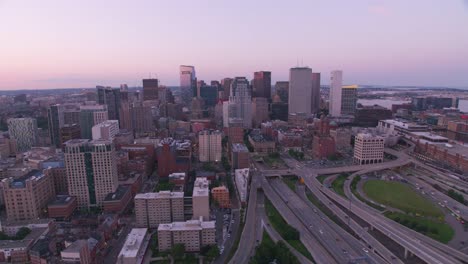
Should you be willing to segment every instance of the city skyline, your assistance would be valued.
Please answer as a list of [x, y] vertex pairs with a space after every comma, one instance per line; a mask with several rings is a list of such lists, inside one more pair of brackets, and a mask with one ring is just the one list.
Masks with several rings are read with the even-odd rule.
[[218, 3], [203, 1], [178, 3], [160, 3], [143, 1], [138, 4], [116, 0], [112, 5], [87, 1], [76, 3], [57, 1], [0, 1], [0, 30], [3, 36], [8, 36], [0, 51], [0, 90], [60, 88], [89, 88], [101, 85], [117, 87], [123, 82], [131, 86], [141, 86], [141, 79], [151, 77], [160, 79], [162, 85], [179, 86], [179, 65], [193, 65], [197, 70], [198, 79], [207, 81], [239, 76], [252, 79], [255, 71], [272, 71], [272, 82], [287, 80], [289, 69], [296, 66], [308, 66], [322, 74], [323, 84], [328, 84], [329, 73], [337, 68], [346, 72], [345, 84], [355, 84], [468, 87], [468, 48], [468, 34], [459, 28], [468, 21], [468, 4], [464, 1], [403, 1], [364, 0], [351, 3], [333, 1], [322, 2], [317, 1], [273, 2], [269, 1]]

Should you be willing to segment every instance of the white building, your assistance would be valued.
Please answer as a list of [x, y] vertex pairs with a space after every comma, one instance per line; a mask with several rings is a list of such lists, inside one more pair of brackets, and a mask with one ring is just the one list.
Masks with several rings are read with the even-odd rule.
[[231, 84], [229, 100], [223, 103], [223, 123], [225, 127], [230, 127], [230, 119], [239, 119], [243, 121], [243, 128], [251, 128], [252, 124], [252, 108], [251, 95], [249, 87], [250, 85], [248, 80], [244, 77], [236, 77]]
[[112, 141], [114, 139], [115, 135], [119, 133], [119, 121], [117, 120], [107, 120], [105, 121], [100, 123], [92, 127], [92, 139], [95, 140], [99, 139], [110, 140]]
[[375, 135], [368, 133], [360, 133], [355, 137], [354, 156], [354, 162], [360, 165], [380, 163], [383, 162], [384, 156], [384, 138], [380, 136]]
[[245, 168], [243, 169], [236, 169], [235, 172], [235, 179], [236, 189], [240, 198], [241, 202], [241, 203], [245, 204], [247, 201], [248, 188], [249, 176], [249, 168]]
[[147, 193], [141, 193], [136, 195], [134, 199], [135, 203], [136, 227], [156, 228], [160, 223], [170, 223], [176, 221], [184, 221], [184, 193], [180, 192], [160, 191], [161, 192]]
[[149, 241], [148, 236], [149, 238], [148, 229], [146, 228], [133, 228], [127, 237], [118, 257], [118, 263], [123, 264], [141, 264]]
[[185, 250], [189, 252], [198, 252], [203, 246], [216, 244], [216, 234], [215, 221], [204, 222], [201, 220], [190, 220], [185, 222], [175, 222], [168, 224], [160, 224], [158, 228], [158, 243], [159, 251], [166, 251], [172, 249], [172, 246], [176, 244], [185, 244]]
[[111, 141], [103, 140], [74, 139], [66, 142], [64, 149], [65, 165], [67, 176], [69, 195], [77, 197], [78, 207], [102, 206], [102, 203], [107, 194], [115, 192], [118, 185], [118, 177], [116, 159], [116, 154], [114, 145]]
[[289, 80], [289, 96], [288, 102], [289, 108], [288, 113], [304, 113], [310, 116], [312, 108], [312, 92], [313, 86], [312, 69], [307, 67], [297, 67], [290, 69]]
[[387, 120], [380, 120], [377, 127], [377, 130], [382, 133], [391, 134], [399, 134], [405, 136], [414, 132], [428, 132], [429, 130], [427, 126], [425, 125], [419, 125], [411, 122], [403, 121], [393, 119], [389, 119]]
[[221, 161], [222, 149], [222, 133], [216, 129], [216, 131], [212, 130], [205, 130], [200, 132], [198, 137], [199, 141], [199, 158], [200, 162], [217, 162]]
[[16, 140], [17, 144], [17, 150], [20, 152], [24, 152], [32, 148], [37, 142], [38, 133], [37, 124], [37, 120], [33, 118], [9, 118], [7, 122], [9, 134], [11, 138]]
[[209, 181], [205, 177], [200, 177], [195, 180], [192, 197], [193, 219], [201, 219], [205, 221], [209, 220], [210, 213], [209, 196]]
[[340, 70], [336, 70], [331, 72], [330, 86], [329, 97], [329, 114], [334, 117], [337, 117], [341, 115], [342, 97], [342, 78], [343, 72]]

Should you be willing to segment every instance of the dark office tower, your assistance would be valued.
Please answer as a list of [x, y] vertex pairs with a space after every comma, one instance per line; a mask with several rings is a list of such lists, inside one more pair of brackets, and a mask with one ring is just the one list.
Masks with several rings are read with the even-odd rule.
[[230, 90], [231, 84], [233, 80], [232, 78], [223, 78], [225, 79], [221, 80], [221, 86], [224, 92], [223, 95], [223, 100], [227, 100], [229, 98], [230, 94]]
[[216, 104], [218, 100], [218, 90], [217, 86], [214, 86], [202, 85], [199, 90], [200, 94], [199, 97], [201, 97], [204, 101], [205, 106], [210, 107], [214, 107]]
[[312, 73], [312, 92], [311, 109], [311, 113], [318, 113], [320, 108], [320, 73]]
[[128, 131], [132, 131], [132, 124], [130, 108], [130, 103], [129, 96], [128, 87], [126, 84], [122, 84], [120, 87], [121, 101], [120, 107], [119, 112], [120, 110], [119, 117], [120, 117], [119, 124], [122, 129], [127, 129]]
[[154, 130], [153, 118], [152, 117], [151, 107], [147, 105], [146, 105], [142, 102], [137, 102], [132, 105], [131, 109], [132, 121], [132, 125], [135, 132], [136, 133], [140, 133], [149, 132]]
[[63, 106], [58, 104], [54, 104], [56, 105], [51, 105], [49, 109], [48, 110], [48, 122], [49, 132], [52, 144], [59, 148], [61, 144], [60, 139], [60, 129], [64, 124], [64, 119]]
[[143, 101], [152, 100], [157, 100], [158, 98], [158, 87], [159, 87], [158, 83], [159, 83], [158, 79], [143, 79]]
[[193, 97], [200, 97], [200, 90], [202, 86], [206, 86], [206, 83], [202, 80], [198, 81], [197, 80], [196, 88], [193, 92]]
[[261, 71], [259, 72], [255, 72], [254, 74], [253, 87], [253, 92], [254, 96], [252, 97], [260, 97], [267, 98], [269, 101], [271, 98], [271, 72], [265, 71]]
[[96, 88], [97, 90], [98, 104], [103, 105], [107, 105], [108, 115], [109, 120], [119, 120], [120, 122], [120, 112], [121, 98], [120, 89], [112, 89], [111, 87], [97, 86]]
[[287, 103], [289, 99], [289, 82], [287, 81], [277, 81], [275, 85], [275, 92], [280, 98], [283, 103]]

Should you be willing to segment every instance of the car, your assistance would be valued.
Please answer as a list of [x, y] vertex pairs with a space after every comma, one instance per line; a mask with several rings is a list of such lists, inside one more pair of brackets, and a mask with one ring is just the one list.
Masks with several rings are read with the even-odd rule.
[[370, 251], [365, 248], [363, 248], [363, 251], [366, 253], [370, 253], [368, 252]]

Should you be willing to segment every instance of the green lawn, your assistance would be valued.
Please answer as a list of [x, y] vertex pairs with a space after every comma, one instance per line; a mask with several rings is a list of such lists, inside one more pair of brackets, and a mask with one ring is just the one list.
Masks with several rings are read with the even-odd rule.
[[344, 192], [344, 184], [349, 175], [347, 174], [340, 174], [332, 183], [332, 189], [338, 194], [344, 197], [346, 197], [345, 193]]
[[297, 177], [282, 177], [283, 182], [294, 192], [295, 192], [295, 186], [298, 180]]
[[363, 188], [367, 196], [377, 202], [403, 211], [407, 213], [417, 214], [430, 217], [438, 217], [443, 219], [443, 215], [442, 211], [425, 198], [416, 192], [407, 185], [399, 182], [395, 182], [376, 180], [370, 180], [365, 182]]
[[432, 238], [446, 244], [453, 238], [454, 234], [454, 230], [446, 223], [421, 217], [412, 216], [405, 214], [393, 212], [386, 212], [385, 216], [416, 231]]
[[303, 244], [300, 240], [299, 233], [298, 231], [287, 223], [269, 200], [265, 198], [265, 207], [266, 213], [273, 227], [281, 236], [287, 242], [304, 256], [312, 261], [313, 261], [313, 257]]
[[324, 180], [329, 176], [331, 175], [320, 175], [316, 177], [319, 182], [323, 184]]

